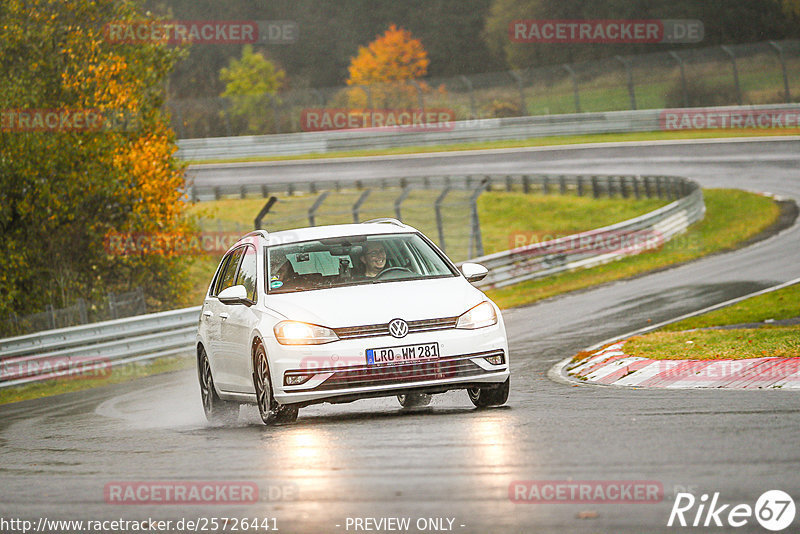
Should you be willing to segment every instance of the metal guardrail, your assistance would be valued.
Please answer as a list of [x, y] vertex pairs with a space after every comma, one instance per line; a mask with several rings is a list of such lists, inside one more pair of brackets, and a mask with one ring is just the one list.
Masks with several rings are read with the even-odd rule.
[[[533, 244], [473, 259], [468, 261], [484, 264], [489, 270], [489, 275], [478, 285], [483, 289], [498, 288], [579, 268], [586, 268], [643, 252], [651, 248], [661, 246], [674, 236], [685, 231], [690, 225], [702, 219], [705, 212], [702, 190], [695, 182], [679, 177], [656, 177], [658, 189], [665, 188], [674, 192], [680, 192], [682, 196], [668, 205], [636, 218], [591, 231]], [[651, 177], [620, 177], [620, 184], [626, 181], [633, 188], [653, 187], [647, 183]], [[578, 180], [582, 177], [569, 177], [573, 180]]]
[[[661, 109], [584, 113], [457, 121], [453, 123], [453, 129], [448, 131], [406, 132], [396, 130], [384, 131], [373, 129], [362, 129], [251, 136], [243, 136], [178, 140], [178, 157], [186, 160], [197, 161], [246, 157], [293, 155], [333, 152], [368, 148], [379, 149], [412, 146], [421, 146], [522, 139], [550, 136], [657, 131], [661, 130]], [[765, 110], [799, 111], [800, 104], [776, 104], [771, 105], [706, 108], [720, 111], [741, 112]], [[685, 108], [687, 112], [696, 112], [700, 108]]]
[[44, 379], [70, 375], [81, 369], [92, 367], [104, 368], [136, 361], [190, 352], [195, 339], [200, 306], [157, 313], [54, 330], [0, 340], [0, 387], [19, 385]]
[[[643, 247], [622, 248], [614, 251], [598, 250], [594, 247], [582, 245], [581, 238], [594, 241], [639, 232], [649, 233], [662, 243], [702, 218], [705, 210], [701, 188], [694, 182], [681, 177], [645, 176], [523, 175], [491, 175], [480, 178], [487, 189], [516, 189], [561, 192], [628, 197], [657, 196], [675, 199], [672, 203], [652, 212], [630, 220], [585, 233], [472, 259], [489, 267], [490, 273], [479, 286], [484, 289], [500, 287], [573, 269], [592, 266], [642, 251]], [[177, 354], [192, 353], [200, 307], [182, 309], [56, 330], [0, 340], [0, 387], [19, 385], [45, 379], [71, 375], [74, 370], [92, 364], [105, 367]], [[475, 177], [419, 178], [421, 184], [473, 188]], [[579, 246], [571, 249], [563, 246], [577, 240]]]

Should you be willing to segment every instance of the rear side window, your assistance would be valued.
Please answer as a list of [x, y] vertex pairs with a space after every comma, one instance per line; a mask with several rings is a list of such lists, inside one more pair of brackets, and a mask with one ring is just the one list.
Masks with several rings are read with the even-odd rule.
[[239, 263], [244, 251], [244, 247], [240, 247], [233, 251], [223, 260], [223, 264], [220, 271], [215, 290], [212, 294], [215, 296], [225, 289], [234, 285], [237, 270]]

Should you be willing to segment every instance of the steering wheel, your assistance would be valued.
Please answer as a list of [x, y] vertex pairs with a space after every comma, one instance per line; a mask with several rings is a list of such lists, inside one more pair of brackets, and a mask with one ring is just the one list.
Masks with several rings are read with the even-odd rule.
[[386, 268], [379, 273], [375, 278], [383, 278], [385, 274], [393, 272], [412, 272], [411, 270], [405, 267], [397, 266], [393, 267], [390, 267]]

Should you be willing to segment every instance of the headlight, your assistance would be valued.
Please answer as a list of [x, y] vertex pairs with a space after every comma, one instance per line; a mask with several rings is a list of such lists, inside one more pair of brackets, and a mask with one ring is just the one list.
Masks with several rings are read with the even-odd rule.
[[476, 329], [493, 325], [497, 323], [498, 321], [494, 308], [488, 301], [484, 301], [466, 312], [459, 317], [455, 328], [464, 329]]
[[331, 329], [316, 325], [295, 321], [280, 321], [273, 329], [277, 340], [280, 344], [287, 345], [301, 345], [322, 344], [336, 341], [340, 338]]

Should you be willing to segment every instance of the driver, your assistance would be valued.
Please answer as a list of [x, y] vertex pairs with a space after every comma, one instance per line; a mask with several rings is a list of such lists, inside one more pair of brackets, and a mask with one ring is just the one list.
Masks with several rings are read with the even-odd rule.
[[364, 275], [369, 278], [373, 278], [377, 276], [382, 272], [386, 265], [386, 252], [382, 243], [376, 241], [366, 242], [363, 253], [360, 259], [365, 266]]

